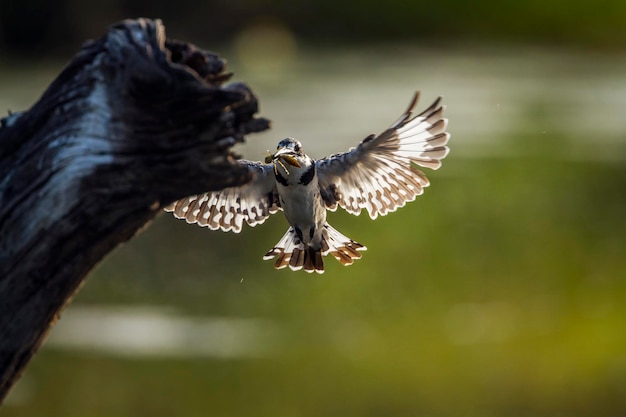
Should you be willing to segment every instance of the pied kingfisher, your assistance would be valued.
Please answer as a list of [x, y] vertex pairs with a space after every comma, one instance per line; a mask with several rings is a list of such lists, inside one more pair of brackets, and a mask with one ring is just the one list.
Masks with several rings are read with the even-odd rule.
[[240, 232], [244, 221], [251, 227], [262, 223], [272, 214], [282, 209], [290, 227], [276, 245], [265, 254], [264, 259], [276, 258], [275, 268], [280, 269], [288, 266], [293, 270], [303, 269], [308, 272], [324, 273], [323, 256], [330, 254], [345, 266], [360, 258], [365, 247], [340, 233], [326, 222], [326, 210], [336, 211], [338, 205], [352, 214], [359, 215], [364, 208], [372, 219], [394, 211], [421, 194], [430, 181], [412, 164], [437, 170], [450, 150], [446, 145], [450, 136], [446, 131], [447, 119], [442, 117], [445, 108], [440, 97], [424, 111], [413, 117], [412, 113], [420, 96], [417, 91], [408, 108], [392, 126], [378, 135], [369, 135], [356, 148], [315, 161], [305, 153], [300, 142], [290, 137], [278, 142], [277, 151], [266, 159], [265, 163], [240, 160], [240, 164], [252, 173], [252, 180], [244, 185], [187, 197], [171, 204], [165, 210], [186, 221], [217, 230]]

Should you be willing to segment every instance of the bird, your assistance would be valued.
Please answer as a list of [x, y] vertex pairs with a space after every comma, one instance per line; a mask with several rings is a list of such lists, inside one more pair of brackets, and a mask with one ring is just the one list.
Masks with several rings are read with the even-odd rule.
[[392, 212], [421, 195], [430, 182], [417, 166], [437, 170], [449, 152], [448, 142], [451, 135], [446, 131], [448, 122], [443, 116], [445, 108], [440, 97], [419, 114], [413, 114], [421, 94], [417, 90], [408, 107], [391, 126], [378, 135], [371, 134], [350, 150], [315, 160], [306, 154], [301, 143], [293, 138], [285, 138], [278, 143], [276, 152], [268, 156], [263, 163], [238, 159], [239, 164], [251, 174], [252, 179], [243, 185], [186, 197], [163, 208], [177, 218], [215, 230], [241, 232], [244, 221], [251, 227], [263, 223], [269, 216], [282, 210], [289, 224], [288, 232], [263, 256], [265, 260], [276, 259], [273, 267], [321, 273], [325, 270], [323, 257], [330, 254], [343, 265], [350, 265], [362, 256], [365, 246], [347, 237], [329, 224], [326, 218], [327, 211], [336, 211], [338, 206], [357, 216], [365, 209], [372, 220]]

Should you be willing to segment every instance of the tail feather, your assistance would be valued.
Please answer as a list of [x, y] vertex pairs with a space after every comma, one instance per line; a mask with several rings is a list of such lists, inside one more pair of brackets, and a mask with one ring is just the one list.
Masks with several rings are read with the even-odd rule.
[[337, 250], [332, 252], [331, 251], [331, 255], [335, 257], [338, 261], [344, 265], [349, 265], [353, 263], [353, 261], [351, 257], [342, 251]]
[[322, 253], [319, 249], [317, 251], [313, 248], [309, 248], [309, 257], [311, 260], [313, 264], [314, 269], [316, 272], [320, 271], [320, 273], [324, 273], [324, 264], [323, 260]]
[[290, 260], [289, 254], [284, 253], [280, 253], [276, 261], [275, 266], [276, 269], [280, 269], [284, 268], [289, 264]]
[[359, 251], [365, 251], [366, 247], [348, 238], [326, 223], [323, 227], [321, 241], [317, 249], [311, 246], [307, 246], [298, 238], [293, 227], [290, 227], [277, 244], [264, 255], [263, 259], [268, 260], [276, 257], [275, 266], [276, 269], [281, 269], [288, 266], [293, 270], [299, 270], [303, 269], [310, 273], [315, 272], [320, 274], [324, 272], [324, 267], [323, 256], [330, 254], [342, 264], [347, 266], [352, 264], [355, 259], [360, 259], [362, 255]]
[[290, 260], [289, 265], [292, 270], [299, 270], [303, 268], [304, 264], [304, 260], [306, 251], [298, 248], [294, 248], [293, 253], [292, 252]]
[[[313, 257], [309, 256], [305, 256], [303, 260], [303, 266], [304, 270], [310, 273], [311, 272], [315, 271], [316, 269], [314, 261], [314, 257]], [[322, 264], [322, 270], [323, 268], [323, 262]], [[306, 252], [301, 252], [304, 253]]]

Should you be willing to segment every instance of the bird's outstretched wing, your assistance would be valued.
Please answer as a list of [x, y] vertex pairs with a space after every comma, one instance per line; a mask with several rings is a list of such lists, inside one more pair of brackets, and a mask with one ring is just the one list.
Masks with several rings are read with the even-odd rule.
[[270, 215], [276, 213], [280, 208], [272, 165], [242, 160], [238, 162], [248, 168], [254, 176], [249, 183], [239, 187], [232, 187], [221, 190], [188, 197], [177, 201], [166, 207], [165, 211], [172, 212], [176, 218], [184, 219], [189, 223], [196, 223], [201, 226], [215, 230], [232, 231], [236, 233], [240, 233], [244, 221], [251, 226], [263, 223]]
[[335, 154], [317, 161], [317, 170], [321, 193], [327, 208], [334, 211], [338, 205], [350, 213], [358, 215], [364, 207], [372, 218], [392, 212], [423, 193], [423, 188], [429, 185], [428, 178], [412, 164], [437, 170], [441, 165], [441, 160], [447, 156], [449, 149], [446, 145], [450, 136], [446, 131], [447, 119], [442, 117], [445, 107], [441, 103], [441, 96], [424, 111], [414, 116], [412, 113], [420, 96], [417, 91], [408, 108], [400, 118], [381, 134], [368, 136], [356, 147], [344, 153]]

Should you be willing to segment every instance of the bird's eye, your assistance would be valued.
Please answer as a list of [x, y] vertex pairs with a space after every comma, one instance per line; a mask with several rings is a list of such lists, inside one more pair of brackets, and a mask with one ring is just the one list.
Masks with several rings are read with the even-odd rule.
[[300, 146], [296, 144], [294, 148], [294, 149], [296, 152], [300, 152]]

